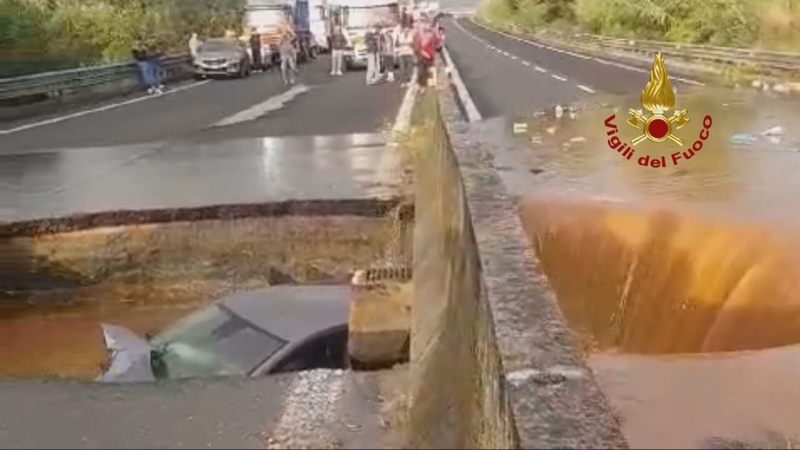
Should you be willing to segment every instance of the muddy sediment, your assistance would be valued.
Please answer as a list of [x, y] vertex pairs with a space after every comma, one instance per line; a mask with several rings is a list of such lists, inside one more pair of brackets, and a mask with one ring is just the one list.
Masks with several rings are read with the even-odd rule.
[[99, 322], [106, 321], [125, 326], [142, 335], [159, 329], [195, 309], [231, 292], [289, 283], [347, 283], [353, 270], [375, 265], [397, 256], [398, 233], [406, 232], [398, 224], [399, 216], [390, 214], [385, 216], [287, 216], [103, 227], [76, 231], [9, 238], [0, 243], [4, 256], [0, 265], [0, 342], [1, 378], [44, 377], [90, 379], [97, 375], [105, 358]]

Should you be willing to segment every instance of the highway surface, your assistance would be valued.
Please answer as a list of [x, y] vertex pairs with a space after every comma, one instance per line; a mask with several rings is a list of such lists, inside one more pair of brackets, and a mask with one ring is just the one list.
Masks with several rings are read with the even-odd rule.
[[208, 142], [248, 137], [322, 135], [374, 132], [383, 125], [394, 120], [403, 92], [398, 85], [365, 86], [363, 71], [336, 78], [328, 76], [329, 61], [326, 56], [312, 63], [301, 65], [297, 86], [287, 89], [276, 72], [255, 75], [246, 80], [210, 80], [178, 86], [165, 96], [124, 99], [87, 107], [50, 117], [42, 117], [22, 122], [0, 124], [0, 154], [15, 154], [62, 149], [115, 146], [151, 142]]
[[[597, 58], [555, 48], [491, 31], [466, 18], [446, 22], [448, 49], [473, 100], [483, 118], [520, 115], [541, 109], [574, 102], [592, 102], [608, 95], [637, 95], [647, 82], [650, 66], [646, 63], [634, 64], [614, 60], [610, 58]], [[687, 84], [697, 85], [697, 81], [670, 72], [673, 85], [679, 88]]]

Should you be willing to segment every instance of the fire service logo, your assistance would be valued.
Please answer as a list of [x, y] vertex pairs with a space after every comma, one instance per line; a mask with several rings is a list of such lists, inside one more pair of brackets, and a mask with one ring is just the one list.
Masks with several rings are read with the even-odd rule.
[[[657, 143], [661, 143], [668, 140], [679, 146], [684, 146], [684, 141], [673, 132], [681, 129], [690, 122], [687, 110], [673, 111], [670, 117], [667, 113], [675, 106], [675, 95], [670, 85], [670, 79], [667, 73], [662, 55], [659, 51], [655, 57], [648, 81], [640, 96], [641, 106], [651, 114], [647, 117], [642, 110], [629, 109], [630, 118], [626, 120], [630, 126], [638, 130], [642, 133], [631, 140], [629, 144], [622, 141], [618, 135], [618, 129], [614, 122], [616, 115], [614, 114], [607, 118], [604, 123], [607, 129], [608, 141], [608, 146], [622, 155], [626, 159], [631, 160], [635, 152], [633, 147], [645, 140]], [[708, 139], [712, 121], [711, 116], [707, 115], [703, 118], [702, 126], [698, 138], [687, 150], [670, 153], [670, 162], [675, 166], [682, 160], [689, 160], [702, 149], [704, 142]], [[668, 163], [666, 155], [657, 156], [643, 155], [636, 160], [639, 165], [656, 168], [666, 167]]]

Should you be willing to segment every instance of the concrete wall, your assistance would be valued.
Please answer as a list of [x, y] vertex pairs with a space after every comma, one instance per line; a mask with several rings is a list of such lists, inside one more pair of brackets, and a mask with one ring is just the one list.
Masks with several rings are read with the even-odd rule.
[[468, 127], [460, 118], [453, 99], [448, 90], [426, 92], [416, 107], [415, 120], [432, 144], [418, 155], [416, 171], [416, 225], [414, 241], [414, 289], [411, 348], [412, 388], [408, 421], [410, 448], [627, 448], [616, 420], [580, 355], [554, 298], [523, 233], [515, 204], [507, 195], [485, 152], [470, 141]]

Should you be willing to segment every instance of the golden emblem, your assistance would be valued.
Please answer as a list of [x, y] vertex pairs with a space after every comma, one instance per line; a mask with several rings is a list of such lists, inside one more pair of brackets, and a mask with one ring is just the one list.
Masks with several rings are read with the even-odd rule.
[[669, 119], [664, 114], [675, 106], [675, 95], [672, 89], [661, 52], [657, 52], [650, 74], [648, 82], [642, 92], [640, 98], [642, 107], [651, 113], [651, 117], [645, 117], [640, 110], [629, 109], [630, 118], [626, 121], [633, 127], [640, 130], [644, 133], [630, 141], [634, 146], [646, 139], [655, 142], [661, 142], [669, 139], [679, 145], [683, 145], [684, 141], [673, 134], [673, 123], [676, 129], [680, 129], [691, 120], [686, 118], [687, 110], [675, 111]]

